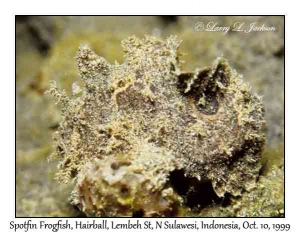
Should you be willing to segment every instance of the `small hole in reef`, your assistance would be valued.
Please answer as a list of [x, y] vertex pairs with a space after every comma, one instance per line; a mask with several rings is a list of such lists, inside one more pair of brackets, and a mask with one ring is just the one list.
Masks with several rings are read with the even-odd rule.
[[193, 177], [186, 177], [183, 170], [174, 170], [170, 175], [170, 182], [175, 191], [181, 196], [183, 197], [184, 202], [186, 206], [195, 210], [206, 207], [213, 204], [218, 204], [224, 206], [230, 205], [229, 195], [226, 194], [224, 197], [218, 197], [214, 190], [211, 181], [206, 181], [200, 182], [197, 178]]
[[123, 185], [120, 190], [120, 194], [123, 196], [127, 196], [131, 193], [130, 192], [129, 188], [125, 185]]
[[121, 165], [117, 162], [113, 162], [111, 165], [111, 167], [113, 170], [117, 170], [120, 166]]
[[125, 87], [125, 83], [124, 80], [120, 80], [118, 83], [118, 87], [121, 87], [119, 88], [124, 87]]

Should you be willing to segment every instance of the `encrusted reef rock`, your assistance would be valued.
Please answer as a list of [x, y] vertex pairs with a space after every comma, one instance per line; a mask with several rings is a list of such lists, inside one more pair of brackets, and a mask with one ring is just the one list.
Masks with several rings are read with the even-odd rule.
[[176, 37], [172, 36], [163, 41], [147, 36], [142, 39], [131, 37], [122, 42], [126, 61], [122, 64], [110, 64], [103, 58], [98, 56], [86, 45], [80, 47], [76, 57], [80, 75], [84, 85], [72, 84], [73, 93], [70, 98], [64, 90], [60, 91], [54, 82], [48, 92], [55, 96], [62, 107], [62, 119], [58, 131], [54, 133], [56, 152], [53, 156], [59, 159], [58, 179], [64, 183], [75, 179], [76, 184], [70, 200], [89, 216], [161, 216], [180, 215], [179, 209], [191, 203], [188, 195], [201, 199], [201, 192], [207, 192], [203, 187], [211, 186], [215, 196], [220, 198], [226, 195], [239, 196], [254, 187], [259, 173], [261, 153], [265, 142], [265, 129], [264, 110], [261, 99], [251, 91], [249, 86], [236, 71], [231, 68], [225, 58], [217, 58], [210, 67], [197, 69], [193, 72], [184, 72], [180, 70], [180, 61], [177, 51], [180, 43]]

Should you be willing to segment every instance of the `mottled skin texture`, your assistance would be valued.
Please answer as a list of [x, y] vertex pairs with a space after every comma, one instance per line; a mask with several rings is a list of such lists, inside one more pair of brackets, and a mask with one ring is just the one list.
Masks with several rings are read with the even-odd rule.
[[[68, 97], [65, 91], [59, 91], [54, 82], [48, 91], [54, 95], [62, 106], [63, 118], [58, 131], [54, 135], [57, 156], [60, 160], [58, 178], [61, 182], [67, 182], [74, 178], [77, 182], [72, 200], [88, 215], [105, 216], [133, 215], [137, 205], [145, 216], [160, 215], [175, 215], [173, 205], [184, 205], [169, 183], [170, 172], [183, 169], [185, 176], [197, 178], [199, 182], [210, 182], [216, 194], [221, 197], [228, 193], [234, 196], [240, 196], [244, 190], [249, 190], [255, 186], [260, 166], [261, 152], [265, 141], [264, 132], [265, 125], [264, 110], [261, 100], [229, 65], [225, 58], [217, 58], [210, 67], [198, 69], [191, 73], [181, 71], [177, 50], [180, 43], [175, 36], [163, 41], [148, 36], [143, 39], [131, 37], [121, 43], [125, 52], [125, 63], [111, 65], [103, 58], [98, 56], [87, 46], [81, 46], [76, 56], [80, 75], [84, 85], [82, 89], [74, 84], [72, 97]], [[143, 175], [143, 180], [132, 184], [125, 176], [118, 181], [123, 184], [127, 182], [129, 187], [134, 188], [132, 202], [123, 206], [121, 201], [108, 202], [108, 198], [119, 200], [119, 192], [107, 185], [108, 173], [99, 172], [98, 167], [107, 167], [104, 161], [116, 160], [120, 157], [128, 162], [127, 176], [134, 175], [137, 167]], [[146, 189], [149, 197], [138, 201], [142, 189], [145, 193], [144, 181], [151, 182], [154, 189]], [[166, 189], [171, 190], [165, 199], [168, 206], [164, 208], [160, 207], [161, 198], [156, 198], [153, 202], [153, 196], [163, 195]], [[144, 166], [154, 157], [159, 159], [156, 165]], [[86, 204], [89, 195], [93, 200]], [[156, 174], [164, 179], [155, 179]], [[168, 167], [164, 161], [170, 161]], [[149, 201], [154, 205], [149, 207]]]
[[72, 201], [89, 216], [142, 216], [165, 216], [174, 215], [181, 204], [182, 198], [174, 192], [168, 181], [168, 177], [170, 172], [179, 167], [174, 157], [169, 153], [146, 143], [135, 153], [135, 158], [128, 156], [112, 156], [101, 160], [95, 159], [85, 165], [82, 169], [78, 176], [78, 181], [73, 194]]

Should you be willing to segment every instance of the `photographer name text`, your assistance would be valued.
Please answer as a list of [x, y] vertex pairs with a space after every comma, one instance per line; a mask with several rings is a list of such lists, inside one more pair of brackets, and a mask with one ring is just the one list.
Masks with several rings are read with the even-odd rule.
[[262, 23], [254, 22], [253, 23], [237, 22], [233, 23], [233, 25], [226, 26], [214, 21], [213, 21], [206, 23], [200, 22], [196, 22], [194, 26], [194, 30], [198, 32], [219, 32], [225, 35], [229, 32], [241, 32], [245, 33], [260, 32], [272, 32], [276, 31], [276, 27], [274, 26], [267, 25]]

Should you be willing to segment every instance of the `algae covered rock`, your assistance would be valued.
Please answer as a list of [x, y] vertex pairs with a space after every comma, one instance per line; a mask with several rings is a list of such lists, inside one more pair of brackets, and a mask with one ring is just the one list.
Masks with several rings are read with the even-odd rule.
[[[48, 90], [62, 107], [62, 120], [58, 129], [54, 134], [56, 153], [52, 156], [59, 159], [59, 171], [56, 177], [62, 182], [77, 181], [71, 198], [72, 203], [78, 205], [80, 209], [88, 215], [99, 216], [128, 216], [140, 214], [146, 216], [161, 216], [180, 215], [179, 209], [190, 204], [190, 195], [201, 197], [201, 192], [205, 192], [201, 185], [209, 184], [217, 197], [223, 197], [227, 194], [239, 196], [245, 191], [255, 187], [260, 167], [261, 152], [265, 142], [264, 132], [265, 128], [264, 111], [261, 98], [251, 91], [249, 86], [236, 71], [231, 68], [225, 58], [217, 58], [210, 67], [198, 68], [193, 72], [184, 72], [180, 70], [180, 60], [177, 52], [180, 42], [174, 35], [163, 41], [149, 36], [142, 39], [131, 37], [121, 43], [125, 53], [124, 64], [111, 64], [97, 55], [86, 44], [80, 47], [76, 57], [83, 86], [74, 83], [72, 96], [68, 96], [65, 90], [60, 91], [54, 81]], [[195, 195], [195, 187], [200, 187]], [[192, 182], [179, 182], [187, 179]]]

